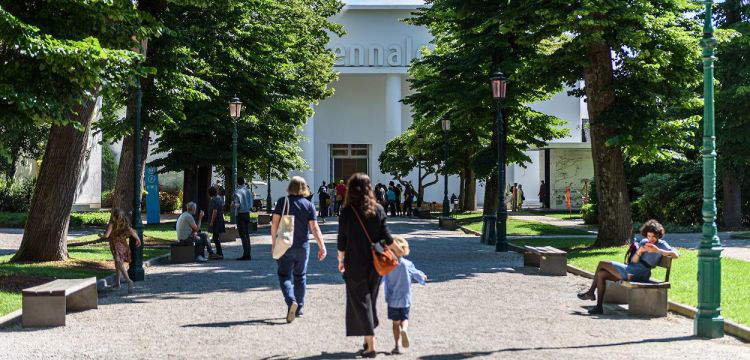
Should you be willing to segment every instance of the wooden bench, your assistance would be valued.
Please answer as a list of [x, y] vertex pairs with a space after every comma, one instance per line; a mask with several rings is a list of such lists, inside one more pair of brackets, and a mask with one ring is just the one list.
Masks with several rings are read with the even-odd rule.
[[183, 245], [176, 243], [172, 243], [170, 246], [170, 262], [173, 264], [180, 264], [191, 263], [195, 262], [195, 249], [194, 245]]
[[64, 279], [56, 280], [37, 286], [22, 290], [22, 323], [24, 327], [42, 327], [65, 326], [66, 311], [80, 311], [98, 308], [98, 297], [95, 277], [83, 279]]
[[563, 276], [567, 276], [567, 252], [558, 249], [550, 246], [541, 247], [524, 246], [524, 266], [529, 266], [538, 267], [541, 273], [550, 275]]
[[668, 290], [671, 286], [669, 282], [672, 258], [663, 256], [660, 263], [656, 266], [666, 268], [665, 281], [652, 280], [648, 282], [635, 282], [629, 281], [607, 282], [604, 301], [606, 303], [628, 304], [628, 312], [632, 315], [662, 317], [667, 315], [668, 311]]

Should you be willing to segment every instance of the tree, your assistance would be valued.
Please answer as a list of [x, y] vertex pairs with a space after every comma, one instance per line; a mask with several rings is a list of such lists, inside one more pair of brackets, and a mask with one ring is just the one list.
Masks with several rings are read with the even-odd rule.
[[41, 1], [3, 2], [0, 8], [0, 51], [5, 65], [0, 69], [0, 107], [27, 126], [45, 122], [52, 123], [39, 175], [31, 202], [22, 242], [12, 261], [40, 261], [63, 260], [67, 258], [66, 239], [69, 219], [91, 123], [94, 117], [98, 96], [103, 88], [124, 84], [141, 70], [138, 66], [139, 56], [128, 50], [133, 44], [131, 37], [121, 35], [135, 33], [139, 27], [139, 15], [128, 0], [97, 2], [79, 0]]
[[747, 139], [750, 134], [750, 64], [747, 59], [750, 52], [750, 2], [741, 0], [729, 0], [721, 4], [717, 16], [721, 29], [729, 30], [728, 39], [720, 41], [717, 51], [717, 61], [716, 77], [718, 81], [716, 96], [717, 142], [717, 150], [722, 181], [723, 198], [722, 219], [724, 227], [732, 229], [742, 228], [742, 203], [743, 169], [750, 167], [750, 150], [746, 144]]
[[[379, 163], [380, 171], [391, 175], [400, 183], [405, 184], [403, 178], [407, 177], [416, 167], [421, 166], [422, 172], [421, 176], [418, 180], [417, 189], [417, 202], [421, 203], [424, 197], [424, 192], [426, 188], [435, 184], [439, 181], [439, 175], [438, 170], [442, 160], [435, 156], [437, 152], [442, 153], [438, 148], [439, 144], [435, 143], [435, 139], [428, 139], [426, 138], [421, 141], [417, 140], [417, 135], [415, 131], [408, 131], [388, 142], [384, 150], [379, 156]], [[423, 181], [433, 175], [433, 179], [426, 183]]]
[[[507, 163], [522, 163], [530, 160], [523, 151], [544, 147], [548, 141], [563, 136], [566, 132], [558, 127], [564, 124], [553, 117], [534, 111], [529, 106], [535, 102], [546, 99], [562, 89], [562, 82], [542, 77], [528, 76], [537, 65], [534, 61], [547, 53], [545, 47], [536, 45], [546, 37], [536, 34], [536, 43], [530, 39], [526, 43], [517, 41], [525, 30], [510, 28], [505, 22], [510, 21], [521, 5], [517, 2], [429, 0], [431, 6], [420, 10], [410, 23], [427, 27], [434, 37], [435, 51], [424, 51], [424, 57], [413, 64], [409, 71], [411, 85], [416, 93], [405, 98], [403, 103], [411, 105], [414, 111], [414, 128], [423, 129], [448, 144], [450, 157], [444, 171], [455, 174], [463, 172], [470, 181], [465, 188], [473, 186], [476, 178], [490, 182], [497, 168], [494, 122], [495, 107], [489, 84], [490, 75], [500, 69], [510, 78], [510, 90], [503, 109], [508, 130]], [[444, 117], [452, 120], [453, 131], [446, 137], [438, 124]], [[488, 186], [484, 199], [497, 199], [496, 188]], [[485, 201], [485, 212], [494, 212], [494, 201]], [[438, 148], [434, 155], [442, 162], [442, 149]], [[464, 197], [465, 205], [470, 197]], [[468, 196], [472, 192], [464, 191]]]
[[28, 122], [13, 117], [7, 112], [2, 115], [0, 122], [0, 153], [4, 153], [5, 156], [0, 155], [0, 173], [4, 174], [9, 183], [13, 181], [14, 174], [19, 160], [23, 157], [35, 159], [43, 154], [45, 142], [49, 132], [49, 123], [42, 123], [35, 126], [28, 126]]
[[531, 76], [554, 78], [572, 87], [584, 80], [584, 90], [572, 93], [586, 97], [589, 118], [600, 226], [595, 247], [613, 246], [627, 243], [632, 232], [629, 196], [625, 181], [624, 162], [627, 156], [657, 156], [665, 145], [672, 141], [671, 135], [682, 119], [675, 117], [671, 110], [682, 107], [694, 97], [701, 78], [696, 60], [700, 57], [698, 47], [699, 27], [692, 15], [697, 9], [696, 5], [680, 0], [646, 0], [603, 2], [591, 0], [579, 1], [552, 0], [543, 2], [519, 2], [519, 11], [508, 15], [514, 18], [504, 24], [520, 35], [518, 41], [527, 44], [539, 43], [539, 36], [555, 44]]
[[236, 94], [244, 101], [243, 117], [237, 121], [239, 137], [238, 149], [240, 173], [247, 175], [267, 175], [269, 158], [273, 160], [274, 178], [286, 178], [289, 171], [305, 167], [298, 144], [301, 139], [299, 131], [312, 114], [311, 105], [332, 94], [327, 85], [337, 77], [333, 71], [334, 55], [326, 49], [329, 40], [328, 32], [341, 35], [341, 27], [327, 20], [339, 11], [341, 2], [325, 0], [298, 0], [281, 2], [265, 1], [254, 2], [232, 1], [229, 7], [219, 4], [198, 8], [190, 6], [171, 7], [165, 16], [172, 24], [191, 31], [175, 33], [182, 38], [174, 39], [192, 50], [200, 61], [195, 73], [217, 90], [205, 98], [184, 102], [184, 119], [165, 127], [157, 142], [157, 151], [169, 154], [153, 164], [163, 167], [163, 171], [192, 169], [217, 165], [224, 169], [231, 168], [231, 121], [228, 117], [227, 102]]

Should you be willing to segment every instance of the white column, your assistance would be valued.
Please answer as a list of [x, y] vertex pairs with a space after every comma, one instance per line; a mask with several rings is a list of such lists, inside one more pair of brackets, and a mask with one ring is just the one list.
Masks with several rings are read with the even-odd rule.
[[318, 189], [315, 177], [315, 143], [314, 120], [314, 115], [309, 118], [306, 124], [304, 125], [302, 135], [306, 138], [302, 140], [303, 157], [307, 163], [309, 167], [302, 175], [305, 179], [312, 190]]
[[402, 114], [401, 104], [400, 102], [402, 98], [402, 76], [399, 74], [386, 74], [385, 107], [386, 120], [385, 129], [386, 142], [400, 135], [401, 134]]

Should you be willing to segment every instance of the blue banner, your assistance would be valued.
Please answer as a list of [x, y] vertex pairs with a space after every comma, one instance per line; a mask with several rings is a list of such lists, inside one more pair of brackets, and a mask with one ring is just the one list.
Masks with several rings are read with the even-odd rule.
[[145, 170], [145, 188], [147, 192], [146, 199], [147, 223], [150, 224], [156, 224], [160, 223], [159, 187], [157, 169], [156, 167], [147, 166]]

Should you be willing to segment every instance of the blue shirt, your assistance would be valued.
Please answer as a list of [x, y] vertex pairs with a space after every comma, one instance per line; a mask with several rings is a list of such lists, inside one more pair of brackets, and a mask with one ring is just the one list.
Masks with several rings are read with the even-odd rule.
[[416, 281], [425, 286], [425, 274], [416, 268], [412, 262], [403, 257], [399, 259], [399, 265], [390, 273], [383, 277], [385, 296], [385, 300], [389, 307], [396, 308], [406, 308], [411, 306], [411, 282]]
[[253, 201], [253, 196], [251, 192], [246, 185], [242, 185], [235, 190], [234, 197], [234, 203], [238, 205], [237, 212], [240, 213], [250, 213]]
[[[316, 220], [317, 214], [315, 207], [309, 200], [301, 196], [289, 195], [289, 207], [288, 214], [294, 216], [294, 231], [292, 248], [307, 248], [309, 245], [309, 221]], [[283, 197], [278, 200], [272, 214], [282, 215], [286, 197]]]
[[396, 194], [393, 190], [389, 190], [386, 194], [387, 200], [390, 201], [395, 201], [396, 199]]
[[[626, 266], [626, 272], [634, 275], [634, 278], [640, 281], [647, 281], [650, 279], [651, 269], [659, 265], [663, 256], [659, 253], [645, 252], [640, 255], [639, 262], [635, 263], [632, 262]], [[653, 245], [662, 250], [676, 252], [666, 241], [660, 239]], [[649, 242], [647, 239], [642, 239], [638, 244], [639, 249]]]

